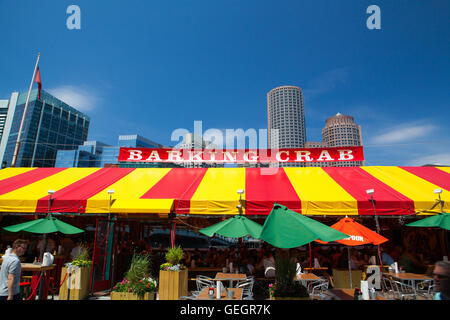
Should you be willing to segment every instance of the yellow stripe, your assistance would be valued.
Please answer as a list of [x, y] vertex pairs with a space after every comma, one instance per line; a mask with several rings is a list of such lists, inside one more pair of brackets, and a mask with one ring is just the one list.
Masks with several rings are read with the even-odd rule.
[[[362, 167], [362, 169], [391, 187], [408, 198], [414, 201], [415, 211], [418, 212], [425, 210], [429, 210], [436, 202], [437, 197], [433, 191], [440, 188], [439, 187], [429, 182], [398, 167]], [[445, 201], [444, 208], [446, 210], [450, 209], [450, 192], [444, 190], [440, 198]], [[433, 212], [440, 213], [440, 204], [433, 209]]]
[[286, 173], [301, 201], [302, 214], [309, 215], [358, 215], [358, 210], [357, 201], [348, 193], [321, 168], [317, 167], [305, 168], [300, 169], [291, 167], [284, 168]]
[[[137, 168], [124, 177], [87, 200], [86, 213], [106, 213], [110, 212], [115, 213], [169, 213], [174, 199], [138, 199], [149, 190], [169, 172], [171, 168]], [[109, 208], [109, 195], [106, 190], [113, 190], [111, 212]]]
[[35, 168], [6, 168], [0, 170], [0, 180], [3, 180], [20, 174], [33, 170], [37, 169]]
[[[236, 190], [245, 189], [245, 168], [209, 168], [193, 196], [190, 202], [190, 214], [238, 214], [238, 210], [236, 207], [239, 203], [239, 195]], [[245, 192], [241, 197], [245, 201]]]
[[448, 173], [450, 173], [450, 167], [436, 167], [439, 169]]
[[41, 180], [0, 196], [0, 211], [9, 212], [35, 212], [38, 200], [48, 195], [48, 191], [49, 189], [57, 191], [99, 170], [101, 168], [69, 168]]

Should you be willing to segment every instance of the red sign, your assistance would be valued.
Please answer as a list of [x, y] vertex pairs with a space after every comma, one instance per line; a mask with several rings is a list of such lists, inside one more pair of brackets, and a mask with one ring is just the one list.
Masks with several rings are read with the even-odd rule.
[[277, 162], [281, 163], [286, 162], [302, 163], [319, 162], [333, 162], [364, 161], [363, 146], [350, 146], [348, 147], [312, 148], [290, 149], [291, 148], [276, 149], [251, 149], [225, 150], [203, 149], [198, 150], [163, 148], [120, 148], [119, 161], [130, 162], [190, 162], [199, 163], [203, 162], [218, 163], [268, 163]]

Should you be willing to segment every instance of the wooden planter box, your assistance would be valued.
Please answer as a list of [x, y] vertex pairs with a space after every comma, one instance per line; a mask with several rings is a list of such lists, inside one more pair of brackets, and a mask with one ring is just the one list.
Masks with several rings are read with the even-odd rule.
[[178, 300], [180, 296], [188, 296], [188, 269], [180, 271], [164, 271], [160, 270], [159, 275], [159, 300]]
[[68, 267], [63, 267], [61, 273], [61, 282], [64, 280], [60, 288], [59, 293], [59, 300], [85, 300], [89, 295], [89, 290], [91, 275], [91, 266], [87, 267], [82, 267], [72, 270], [70, 277], [70, 295], [68, 299], [68, 287], [69, 275], [66, 276]]
[[155, 293], [153, 292], [148, 292], [141, 298], [137, 296], [137, 295], [133, 293], [123, 292], [118, 292], [112, 291], [110, 295], [111, 300], [154, 300], [155, 296]]

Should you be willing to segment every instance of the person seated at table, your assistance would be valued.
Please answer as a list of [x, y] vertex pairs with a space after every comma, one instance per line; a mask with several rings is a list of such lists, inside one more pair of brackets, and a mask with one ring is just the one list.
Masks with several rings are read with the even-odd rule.
[[435, 300], [450, 300], [450, 261], [437, 261], [433, 273], [433, 277], [435, 288], [436, 293], [433, 298]]
[[399, 263], [403, 270], [410, 273], [419, 273], [417, 274], [423, 273], [426, 271], [426, 267], [421, 261], [410, 247], [407, 247], [404, 253], [400, 256]]

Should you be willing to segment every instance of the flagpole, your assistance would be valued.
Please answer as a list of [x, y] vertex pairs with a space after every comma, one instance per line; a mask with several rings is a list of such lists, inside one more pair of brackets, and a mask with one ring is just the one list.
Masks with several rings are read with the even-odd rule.
[[15, 148], [12, 160], [11, 167], [15, 167], [19, 150], [20, 149], [21, 141], [22, 130], [23, 128], [25, 117], [27, 110], [31, 93], [32, 87], [34, 82], [37, 69], [40, 57], [40, 53], [38, 53], [38, 55], [33, 74], [28, 93], [23, 113], [19, 130]]

